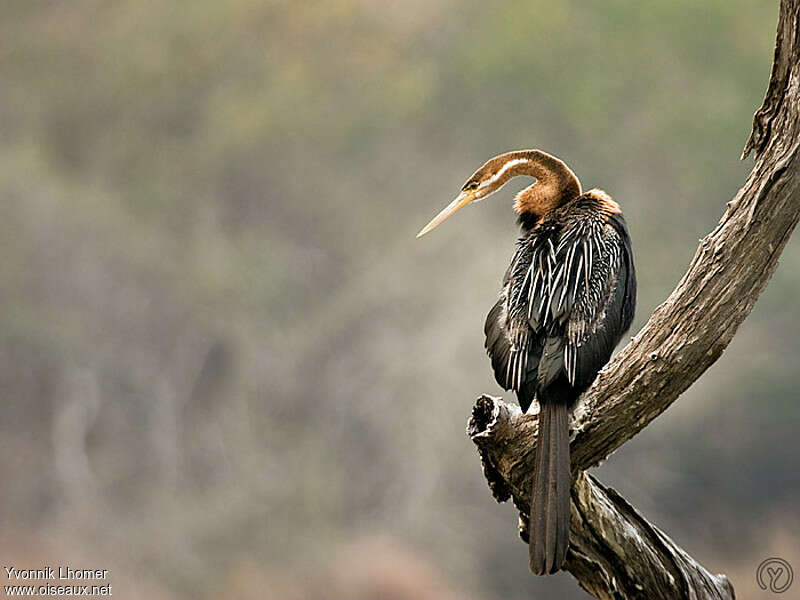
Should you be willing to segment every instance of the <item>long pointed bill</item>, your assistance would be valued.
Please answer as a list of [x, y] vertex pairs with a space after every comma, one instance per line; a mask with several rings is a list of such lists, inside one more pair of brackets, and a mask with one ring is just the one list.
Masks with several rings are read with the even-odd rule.
[[466, 191], [462, 191], [456, 199], [454, 200], [429, 222], [416, 236], [418, 238], [429, 232], [439, 225], [449, 217], [474, 200], [474, 193]]

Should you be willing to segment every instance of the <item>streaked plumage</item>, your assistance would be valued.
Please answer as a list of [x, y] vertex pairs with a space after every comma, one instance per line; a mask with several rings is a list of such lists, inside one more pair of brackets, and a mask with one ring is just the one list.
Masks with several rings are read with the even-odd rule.
[[545, 215], [519, 239], [514, 257], [505, 277], [499, 300], [489, 313], [485, 325], [486, 345], [498, 383], [504, 388], [516, 391], [523, 410], [527, 410], [539, 389], [547, 388], [561, 375], [572, 389], [570, 404], [590, 385], [601, 367], [607, 362], [615, 346], [632, 321], [635, 302], [636, 286], [627, 226], [618, 208], [605, 193], [593, 189]]
[[524, 412], [536, 398], [540, 407], [530, 514], [530, 567], [536, 575], [559, 571], [567, 555], [569, 538], [569, 491], [571, 482], [569, 452], [569, 410], [594, 379], [633, 320], [636, 297], [636, 281], [628, 229], [619, 207], [606, 193], [596, 189], [582, 194], [578, 178], [562, 161], [537, 149], [505, 153], [488, 161], [467, 181], [458, 197], [419, 233], [425, 234], [467, 204], [496, 192], [512, 177], [528, 174], [537, 180], [518, 194], [513, 205], [522, 229], [514, 257], [506, 273], [499, 298], [485, 322], [486, 346], [497, 382], [506, 390], [514, 390]]

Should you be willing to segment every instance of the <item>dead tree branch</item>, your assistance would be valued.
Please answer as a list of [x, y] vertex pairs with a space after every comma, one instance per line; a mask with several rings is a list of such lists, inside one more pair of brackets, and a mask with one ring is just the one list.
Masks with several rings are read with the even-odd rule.
[[[640, 598], [734, 599], [732, 587], [724, 575], [714, 576], [672, 542], [663, 532], [648, 522], [614, 490], [606, 487], [578, 467], [571, 493], [570, 549], [565, 567], [589, 593], [598, 598], [612, 600]], [[521, 513], [520, 534], [527, 541], [529, 498], [533, 474], [530, 468], [537, 426], [535, 415], [524, 415], [518, 407], [485, 395], [476, 402], [467, 432], [478, 447], [487, 480], [495, 498], [501, 502], [512, 498]]]
[[[800, 217], [800, 158], [800, 0], [782, 0], [774, 59], [768, 90], [762, 107], [755, 113], [753, 129], [742, 156], [754, 153], [756, 163], [743, 186], [728, 206], [717, 227], [702, 240], [685, 276], [631, 342], [605, 367], [574, 412], [571, 435], [572, 467], [576, 477], [572, 493], [571, 543], [566, 569], [574, 575], [582, 587], [598, 598], [696, 598], [733, 599], [733, 589], [725, 576], [713, 576], [638, 513], [621, 496], [582, 472], [602, 461], [656, 418], [718, 359], [753, 306], [777, 267], [778, 259]], [[536, 415], [522, 415], [519, 409], [483, 395], [477, 402], [467, 431], [479, 449], [488, 483], [499, 502], [511, 497], [524, 516], [527, 512], [532, 474], [530, 466], [536, 434]]]

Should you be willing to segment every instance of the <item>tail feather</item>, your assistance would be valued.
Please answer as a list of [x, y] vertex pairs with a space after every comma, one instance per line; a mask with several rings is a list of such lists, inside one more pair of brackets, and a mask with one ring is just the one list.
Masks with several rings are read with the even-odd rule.
[[557, 572], [565, 561], [569, 541], [570, 475], [568, 407], [564, 402], [543, 402], [539, 415], [539, 426], [535, 458], [535, 469], [531, 503], [529, 535], [530, 567], [534, 574], [541, 575]]

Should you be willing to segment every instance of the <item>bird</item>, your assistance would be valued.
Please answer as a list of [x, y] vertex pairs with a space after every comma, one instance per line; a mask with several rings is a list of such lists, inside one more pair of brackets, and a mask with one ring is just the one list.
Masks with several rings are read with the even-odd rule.
[[538, 432], [533, 458], [533, 479], [528, 527], [530, 570], [538, 576], [557, 572], [564, 566], [569, 546], [570, 496], [571, 476], [569, 450], [570, 415], [582, 393], [590, 386], [633, 321], [636, 302], [636, 278], [629, 231], [619, 205], [605, 192], [596, 188], [583, 193], [579, 179], [562, 160], [543, 151], [534, 149], [506, 152], [487, 161], [466, 181], [457, 197], [419, 232], [418, 238], [432, 230], [463, 207], [494, 194], [514, 177], [527, 176], [535, 180], [516, 195], [513, 204], [521, 230], [511, 262], [504, 276], [498, 300], [489, 312], [484, 325], [485, 345], [496, 380], [503, 389], [514, 391], [523, 412], [527, 412], [535, 399], [538, 404]]

